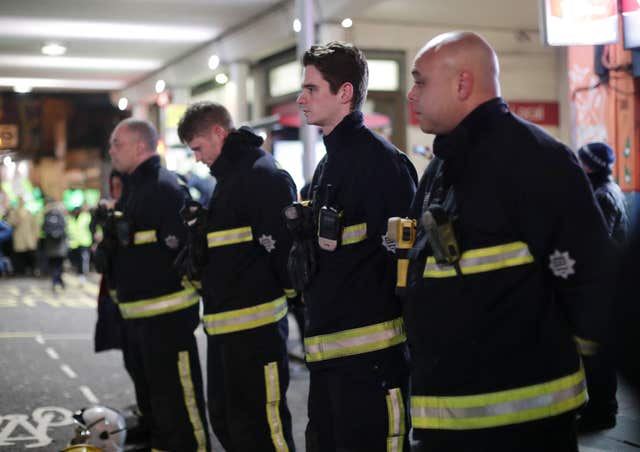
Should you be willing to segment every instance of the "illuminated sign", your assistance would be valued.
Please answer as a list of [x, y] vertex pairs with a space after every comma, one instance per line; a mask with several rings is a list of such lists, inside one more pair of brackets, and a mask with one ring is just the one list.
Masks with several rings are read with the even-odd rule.
[[597, 45], [615, 43], [618, 39], [618, 27], [617, 0], [544, 0], [542, 3], [543, 7], [541, 28], [543, 32], [545, 44], [553, 46], [588, 45]]
[[625, 49], [640, 48], [640, 0], [622, 0], [621, 5], [623, 21], [623, 31], [624, 45]]

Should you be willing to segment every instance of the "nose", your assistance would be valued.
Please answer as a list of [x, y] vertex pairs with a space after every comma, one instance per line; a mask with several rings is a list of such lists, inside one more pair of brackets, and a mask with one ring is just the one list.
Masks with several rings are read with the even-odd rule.
[[407, 94], [407, 100], [411, 103], [415, 102], [414, 101], [414, 92], [415, 86], [412, 86], [412, 87]]
[[303, 105], [306, 101], [305, 97], [304, 92], [301, 92], [296, 99], [296, 103], [300, 105]]
[[202, 161], [202, 157], [201, 153], [196, 151], [195, 153], [194, 151], [195, 158], [197, 162], [201, 162]]

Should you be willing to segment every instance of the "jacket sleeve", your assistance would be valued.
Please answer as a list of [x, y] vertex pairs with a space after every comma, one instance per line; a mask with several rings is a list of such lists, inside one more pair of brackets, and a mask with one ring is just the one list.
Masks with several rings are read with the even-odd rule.
[[612, 248], [602, 215], [597, 205], [588, 181], [572, 152], [560, 144], [554, 146], [547, 144], [547, 148], [529, 149], [526, 154], [534, 156], [515, 164], [516, 171], [511, 170], [511, 185], [504, 188], [504, 193], [519, 193], [512, 206], [517, 213], [517, 227], [545, 275], [544, 283], [552, 285], [554, 300], [569, 322], [579, 349], [583, 354], [591, 354], [597, 350], [597, 345], [608, 338], [607, 328], [611, 314], [611, 285], [615, 272]]
[[609, 236], [612, 236], [618, 215], [617, 207], [615, 202], [609, 194], [605, 192], [596, 192], [595, 195], [598, 205], [602, 213], [604, 219], [607, 230]]
[[292, 289], [287, 269], [287, 261], [292, 242], [290, 234], [286, 227], [282, 213], [284, 208], [297, 200], [297, 194], [295, 184], [287, 172], [279, 169], [271, 171], [263, 169], [256, 172], [251, 183], [252, 187], [250, 212], [252, 229], [254, 238], [264, 249], [270, 258], [272, 266], [288, 298], [293, 298], [297, 296], [296, 292]]
[[162, 184], [159, 188], [157, 198], [159, 204], [160, 216], [157, 226], [157, 239], [160, 246], [168, 251], [175, 257], [180, 249], [186, 244], [186, 228], [181, 219], [179, 213], [185, 202], [186, 194], [182, 187], [171, 184]]

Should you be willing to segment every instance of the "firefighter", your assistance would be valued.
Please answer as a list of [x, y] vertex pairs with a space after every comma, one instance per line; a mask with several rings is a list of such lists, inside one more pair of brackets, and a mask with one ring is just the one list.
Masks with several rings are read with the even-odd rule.
[[229, 113], [224, 106], [210, 102], [201, 102], [190, 106], [179, 122], [178, 136], [195, 154], [196, 159], [208, 165], [217, 183], [207, 209], [192, 203], [185, 214], [190, 233], [186, 262], [193, 271], [186, 273], [190, 280], [200, 279], [204, 303], [204, 325], [208, 340], [208, 359], [207, 364], [209, 413], [214, 432], [226, 450], [235, 452], [252, 451], [294, 451], [290, 415], [286, 398], [289, 376], [286, 342], [288, 333], [287, 314], [287, 298], [297, 298], [288, 281], [285, 265], [291, 243], [280, 212], [297, 197], [295, 184], [287, 172], [281, 169], [271, 155], [260, 149], [263, 140], [246, 127], [235, 129]]
[[414, 433], [424, 451], [577, 451], [575, 412], [587, 399], [585, 378], [579, 354], [594, 354], [606, 336], [605, 326], [608, 321], [608, 271], [611, 255], [606, 230], [586, 178], [572, 151], [537, 127], [513, 115], [500, 95], [498, 57], [483, 37], [467, 31], [441, 34], [426, 44], [415, 57], [412, 73], [415, 82], [407, 95], [423, 132], [435, 134], [434, 159], [426, 170], [411, 208], [411, 217], [419, 221], [418, 234], [410, 255], [408, 299], [404, 314], [413, 360], [411, 410]]
[[306, 362], [310, 370], [309, 421], [306, 432], [307, 451], [365, 451], [408, 450], [408, 377], [407, 354], [400, 302], [394, 292], [396, 278], [391, 244], [385, 237], [388, 216], [406, 216], [415, 189], [416, 173], [406, 156], [386, 140], [365, 126], [361, 109], [366, 97], [368, 78], [368, 66], [363, 53], [351, 44], [332, 42], [325, 45], [312, 46], [303, 56], [304, 75], [301, 93], [297, 101], [309, 124], [320, 126], [327, 153], [318, 165], [311, 183], [311, 213], [302, 215], [311, 221], [308, 234], [292, 246], [290, 264], [296, 288], [304, 287], [303, 299], [307, 308], [305, 339]]
[[104, 237], [99, 246], [103, 273], [110, 275], [110, 286], [116, 290], [116, 297], [125, 325], [125, 364], [134, 381], [137, 401], [143, 418], [150, 427], [151, 446], [154, 450], [189, 451], [206, 451], [210, 449], [207, 431], [201, 373], [194, 331], [199, 322], [199, 296], [193, 289], [182, 289], [180, 278], [172, 263], [186, 236], [186, 230], [179, 215], [187, 194], [176, 175], [163, 168], [156, 153], [157, 133], [152, 124], [146, 121], [131, 118], [118, 123], [111, 136], [109, 153], [114, 167], [128, 176], [128, 195], [121, 211], [111, 213], [109, 224], [104, 227]]

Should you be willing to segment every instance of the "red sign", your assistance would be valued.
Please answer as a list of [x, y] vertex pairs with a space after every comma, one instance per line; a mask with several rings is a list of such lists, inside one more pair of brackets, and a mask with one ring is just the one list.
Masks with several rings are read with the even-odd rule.
[[524, 102], [514, 101], [509, 103], [509, 107], [512, 112], [526, 120], [538, 125], [559, 127], [559, 106], [557, 102], [536, 102], [526, 101]]

